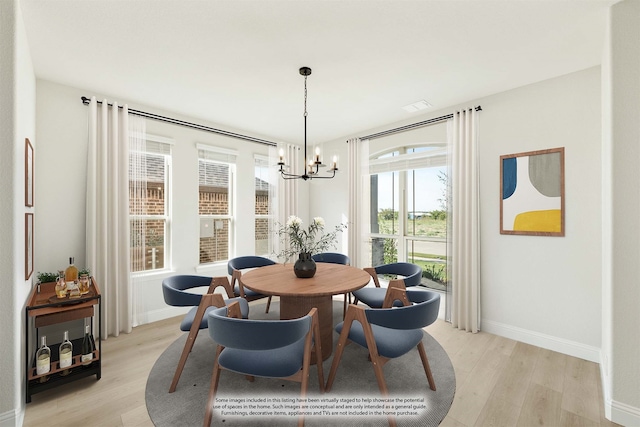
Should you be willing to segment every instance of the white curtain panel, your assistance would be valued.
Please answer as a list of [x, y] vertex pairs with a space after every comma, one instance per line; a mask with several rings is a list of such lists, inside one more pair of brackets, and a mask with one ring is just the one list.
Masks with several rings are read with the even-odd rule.
[[473, 333], [478, 332], [480, 325], [480, 238], [479, 193], [478, 140], [478, 126], [479, 114], [473, 109], [455, 112], [448, 124], [449, 144], [451, 151], [450, 159], [451, 203], [450, 208], [451, 234], [448, 249], [451, 295], [451, 322], [454, 327]]
[[102, 314], [101, 335], [105, 340], [109, 335], [118, 336], [120, 332], [130, 333], [132, 327], [133, 311], [129, 269], [129, 228], [128, 195], [129, 118], [127, 104], [121, 110], [115, 102], [111, 108], [105, 100], [99, 105], [94, 96], [89, 104], [86, 211], [86, 264], [92, 271], [102, 294]]
[[268, 170], [269, 191], [268, 224], [270, 236], [269, 241], [269, 254], [272, 255], [280, 252], [280, 248], [278, 236], [276, 234], [277, 226], [276, 222], [279, 222], [279, 208], [281, 195], [280, 192], [280, 182], [282, 179], [278, 171], [277, 164], [279, 159], [277, 147], [271, 146], [268, 150], [269, 165]]
[[369, 256], [370, 246], [370, 210], [369, 195], [370, 191], [369, 160], [369, 141], [355, 138], [348, 140], [348, 186], [349, 196], [347, 236], [348, 240], [348, 254], [353, 266], [361, 268], [370, 266]]
[[[278, 217], [277, 221], [281, 224], [285, 224], [288, 217], [292, 215], [299, 215], [298, 210], [298, 185], [299, 179], [291, 179], [289, 180], [280, 178], [279, 185]], [[299, 157], [299, 147], [292, 144], [280, 144], [277, 150], [284, 149], [284, 161], [286, 165], [285, 173], [300, 174], [304, 172], [303, 166], [301, 165]]]

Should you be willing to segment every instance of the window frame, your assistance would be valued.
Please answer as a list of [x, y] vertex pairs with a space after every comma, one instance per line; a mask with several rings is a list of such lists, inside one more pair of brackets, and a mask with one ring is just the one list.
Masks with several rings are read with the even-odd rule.
[[[268, 224], [267, 241], [267, 252], [259, 254], [254, 245], [254, 254], [257, 256], [269, 257], [273, 251], [274, 237], [270, 231], [271, 229], [271, 225], [275, 219], [272, 207], [272, 191], [268, 190], [267, 194], [268, 200], [268, 214], [260, 214], [256, 213], [257, 194], [255, 192], [255, 183], [254, 186], [254, 226], [258, 219], [266, 219]], [[269, 172], [269, 157], [264, 155], [254, 154], [254, 179], [258, 179], [256, 172], [257, 167], [265, 167]], [[270, 186], [271, 184], [267, 179], [266, 183]], [[254, 230], [254, 237], [256, 233], [256, 230]]]
[[[130, 263], [131, 275], [136, 277], [166, 272], [171, 269], [172, 255], [171, 228], [172, 229], [172, 197], [173, 192], [171, 175], [172, 173], [172, 160], [174, 140], [156, 135], [146, 134], [146, 144], [158, 147], [154, 150], [148, 148], [142, 152], [146, 155], [159, 156], [163, 157], [164, 163], [164, 215], [152, 214], [133, 214], [129, 213], [129, 223], [130, 225], [129, 238], [132, 239], [131, 233], [133, 232], [131, 225], [132, 221], [162, 220], [164, 224], [163, 249], [163, 268], [147, 269], [133, 271], [130, 258]], [[146, 238], [143, 244], [143, 251], [146, 251]]]
[[[409, 234], [407, 228], [408, 224], [410, 180], [415, 179], [415, 171], [436, 167], [447, 166], [447, 152], [446, 143], [438, 142], [431, 143], [411, 144], [400, 146], [388, 147], [385, 151], [374, 153], [370, 156], [369, 169], [370, 176], [386, 173], [397, 173], [398, 209], [398, 225], [393, 227], [394, 231], [392, 234], [370, 232], [370, 241], [373, 246], [373, 239], [390, 239], [395, 241], [396, 251], [396, 260], [402, 262], [412, 262], [408, 255], [414, 252], [410, 248], [413, 241], [433, 242], [446, 244], [446, 238], [414, 235]], [[415, 181], [413, 186], [415, 198]], [[393, 191], [397, 190], [394, 185]]]
[[[236, 162], [237, 156], [237, 152], [228, 149], [201, 144], [197, 144], [198, 152], [198, 172], [200, 169], [200, 162], [215, 164], [222, 164], [228, 166], [228, 200], [227, 198], [228, 209], [227, 214], [200, 214], [200, 203], [199, 198], [201, 183], [198, 177], [198, 218], [200, 223], [202, 219], [212, 219], [214, 226], [217, 219], [228, 220], [228, 229], [227, 258], [204, 262], [200, 262], [200, 256], [198, 256], [198, 261], [197, 268], [200, 268], [228, 262], [235, 252], [236, 238], [236, 213], [235, 211], [237, 166]], [[201, 247], [200, 236], [199, 238], [198, 251], [200, 252]], [[204, 152], [209, 158], [202, 157]]]

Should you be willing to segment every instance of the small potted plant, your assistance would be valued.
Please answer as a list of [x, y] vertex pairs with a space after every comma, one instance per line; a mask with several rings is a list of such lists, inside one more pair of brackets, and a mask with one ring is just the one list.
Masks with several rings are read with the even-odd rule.
[[44, 272], [43, 273], [39, 272], [37, 273], [38, 283], [43, 284], [43, 283], [56, 282], [58, 277], [58, 273], [54, 273]]

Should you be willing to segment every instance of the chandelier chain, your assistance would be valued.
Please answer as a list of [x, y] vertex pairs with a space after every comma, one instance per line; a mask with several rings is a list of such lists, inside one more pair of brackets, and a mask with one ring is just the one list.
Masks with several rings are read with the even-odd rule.
[[307, 112], [307, 76], [305, 76], [304, 79], [304, 117], [307, 117], [308, 113]]

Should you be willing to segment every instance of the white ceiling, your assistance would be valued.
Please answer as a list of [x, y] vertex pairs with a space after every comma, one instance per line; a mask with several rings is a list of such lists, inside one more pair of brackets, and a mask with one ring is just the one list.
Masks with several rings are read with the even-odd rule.
[[375, 127], [419, 116], [403, 111], [402, 106], [424, 99], [433, 105], [432, 111], [600, 64], [605, 31], [606, 9], [617, 0], [525, 1], [511, 0], [423, 1], [336, 1], [304, 0], [294, 1], [92, 0], [20, 0], [36, 77], [88, 90], [86, 96], [102, 93], [122, 99], [212, 122], [227, 130], [234, 128], [275, 141], [301, 142], [303, 134], [303, 79], [297, 71], [302, 66], [312, 67], [313, 73], [308, 80], [308, 135], [310, 145], [356, 134]]

